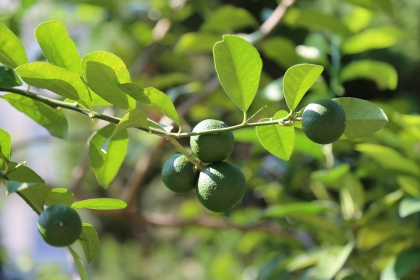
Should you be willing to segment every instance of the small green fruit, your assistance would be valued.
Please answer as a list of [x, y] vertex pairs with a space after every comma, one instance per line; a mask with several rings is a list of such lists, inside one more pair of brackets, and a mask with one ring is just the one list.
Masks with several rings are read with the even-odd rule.
[[70, 245], [76, 241], [79, 237], [82, 231], [82, 223], [80, 217], [76, 211], [72, 208], [66, 205], [62, 204], [55, 204], [48, 208], [43, 211], [40, 215], [38, 221], [38, 229], [45, 242], [52, 246], [61, 247]]
[[225, 162], [221, 162], [207, 165], [200, 173], [197, 185], [197, 196], [200, 202], [208, 209], [215, 212], [225, 212], [241, 201], [241, 200], [245, 193], [246, 189], [246, 179], [241, 170], [233, 164]]
[[322, 144], [328, 144], [338, 140], [344, 132], [346, 124], [346, 118], [344, 110], [340, 104], [333, 100], [329, 99], [320, 99], [306, 106], [302, 116], [302, 127], [306, 136], [315, 143]]
[[[192, 150], [198, 158], [202, 161], [207, 163], [211, 163], [220, 162], [227, 158], [232, 152], [234, 148], [235, 142], [234, 136], [232, 132], [228, 131], [229, 132], [221, 132], [217, 133], [193, 136], [190, 139], [190, 145]], [[211, 119], [207, 119], [199, 123], [194, 127], [193, 132], [197, 132], [214, 129], [218, 129], [228, 127], [225, 123], [221, 121]]]
[[168, 159], [164, 164], [162, 170], [162, 179], [166, 186], [171, 190], [177, 193], [185, 193], [192, 190], [196, 187], [198, 178], [198, 173], [194, 169], [194, 165], [183, 155], [179, 154], [175, 154]]

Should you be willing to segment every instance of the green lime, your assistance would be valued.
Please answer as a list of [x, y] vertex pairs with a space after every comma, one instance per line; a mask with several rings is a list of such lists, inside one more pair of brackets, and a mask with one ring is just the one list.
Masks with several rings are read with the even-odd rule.
[[307, 137], [314, 142], [320, 144], [328, 144], [338, 140], [344, 132], [346, 124], [346, 118], [344, 110], [340, 104], [333, 100], [329, 99], [320, 99], [306, 106], [302, 116], [302, 127]]
[[225, 212], [241, 201], [241, 200], [245, 193], [246, 189], [246, 180], [241, 170], [233, 164], [225, 162], [221, 162], [207, 165], [200, 173], [197, 185], [197, 196], [200, 202], [208, 209], [215, 212]]
[[82, 223], [80, 218], [77, 212], [72, 208], [66, 205], [62, 204], [55, 204], [48, 208], [43, 211], [40, 215], [38, 221], [38, 229], [45, 242], [53, 246], [60, 247], [71, 245], [73, 243], [78, 239], [82, 231]]
[[198, 172], [195, 171], [194, 166], [184, 155], [180, 154], [175, 154], [170, 157], [164, 164], [162, 170], [162, 179], [166, 186], [171, 190], [177, 193], [185, 193], [194, 189], [196, 186], [198, 178]]
[[[234, 148], [235, 142], [234, 136], [232, 132], [228, 131], [229, 132], [222, 132], [202, 135], [192, 136], [190, 139], [190, 145], [192, 150], [198, 158], [202, 161], [207, 163], [211, 163], [220, 162], [227, 158], [232, 152]], [[193, 132], [199, 132], [207, 130], [225, 128], [228, 126], [223, 122], [218, 120], [208, 119], [199, 123], [194, 127]]]

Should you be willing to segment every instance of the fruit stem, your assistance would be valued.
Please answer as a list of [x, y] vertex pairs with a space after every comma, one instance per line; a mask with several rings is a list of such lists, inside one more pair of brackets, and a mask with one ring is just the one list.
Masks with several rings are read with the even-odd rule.
[[185, 149], [175, 138], [171, 137], [166, 137], [166, 138], [170, 143], [176, 147], [178, 151], [179, 151], [193, 164], [194, 164], [197, 169], [201, 171], [204, 167], [200, 161], [191, 156], [189, 152], [185, 150]]

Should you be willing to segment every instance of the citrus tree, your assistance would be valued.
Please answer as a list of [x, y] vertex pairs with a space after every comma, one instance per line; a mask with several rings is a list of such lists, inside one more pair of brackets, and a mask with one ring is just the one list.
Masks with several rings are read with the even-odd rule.
[[[174, 146], [169, 155], [152, 156], [150, 152], [142, 165], [152, 165], [151, 159], [159, 163], [159, 178], [170, 191], [185, 194], [186, 201], [200, 202], [200, 209], [192, 202], [192, 212], [205, 213], [217, 212], [215, 220], [207, 224], [202, 218], [182, 221], [171, 221], [175, 225], [194, 225], [220, 228], [229, 227], [245, 231], [258, 230], [302, 243], [302, 253], [266, 260], [265, 272], [261, 272], [260, 279], [306, 275], [310, 279], [358, 279], [367, 272], [357, 270], [364, 257], [354, 251], [374, 247], [367, 238], [374, 229], [371, 219], [403, 196], [402, 192], [371, 194], [379, 199], [366, 210], [364, 190], [359, 178], [369, 176], [352, 172], [349, 164], [334, 164], [330, 143], [367, 137], [381, 130], [388, 121], [385, 104], [377, 105], [361, 98], [343, 97], [343, 83], [362, 77], [374, 81], [379, 88], [392, 89], [396, 87], [395, 71], [384, 62], [362, 59], [353, 61], [344, 67], [340, 65], [340, 55], [357, 53], [370, 49], [388, 47], [366, 39], [372, 32], [376, 36], [388, 31], [368, 30], [358, 33], [369, 24], [342, 23], [333, 17], [292, 7], [295, 1], [283, 1], [257, 31], [247, 34], [221, 34], [226, 30], [217, 30], [218, 20], [235, 16], [239, 19], [231, 31], [256, 25], [251, 16], [231, 6], [224, 6], [196, 32], [182, 34], [176, 47], [180, 53], [211, 52], [216, 77], [201, 90], [201, 95], [194, 96], [180, 104], [175, 102], [185, 88], [165, 93], [157, 86], [145, 86], [132, 75], [123, 59], [108, 51], [93, 51], [81, 56], [63, 23], [53, 20], [38, 25], [34, 31], [45, 61], [30, 62], [21, 41], [6, 25], [0, 24], [1, 101], [6, 102], [46, 129], [51, 136], [66, 140], [68, 133], [67, 110], [85, 116], [86, 127], [95, 119], [106, 122], [87, 139], [89, 163], [99, 185], [107, 190], [124, 165], [133, 133], [148, 136], [152, 135], [162, 140], [153, 146], [156, 155], [167, 141]], [[108, 198], [75, 199], [70, 189], [50, 186], [23, 162], [14, 162], [12, 153], [13, 141], [8, 132], [0, 128], [0, 175], [9, 195], [17, 194], [39, 215], [38, 228], [43, 239], [52, 246], [67, 247], [74, 259], [81, 279], [89, 279], [88, 273], [79, 255], [72, 247], [76, 241], [81, 244], [86, 261], [91, 262], [100, 251], [100, 240], [92, 224], [82, 222], [76, 209], [110, 210], [103, 214], [114, 219], [125, 218], [131, 223], [159, 224], [158, 220], [148, 219], [136, 209], [138, 187], [121, 193], [120, 199]], [[292, 162], [297, 150], [325, 163], [326, 170], [310, 172], [312, 197], [278, 200], [278, 187], [268, 180], [269, 174], [257, 175], [249, 171], [261, 164], [254, 160], [248, 167], [235, 158], [230, 157], [240, 143], [258, 143], [274, 158]], [[298, 57], [290, 40], [279, 36], [269, 36], [282, 19], [288, 25], [331, 30], [331, 65], [325, 53], [312, 60]], [[417, 169], [392, 149], [367, 143], [357, 145], [356, 149], [389, 168], [403, 173], [397, 178], [403, 186], [415, 184], [407, 172], [416, 177]], [[189, 125], [191, 121], [186, 117], [188, 110], [204, 110], [200, 100], [213, 93], [233, 115], [217, 119], [209, 114], [197, 119], [193, 128]], [[284, 75], [267, 83], [261, 53], [286, 69]], [[412, 248], [396, 256], [382, 271], [385, 278], [393, 271], [403, 275], [414, 266], [400, 270], [392, 270], [398, 261], [413, 256], [417, 251]], [[250, 189], [273, 201], [264, 207], [243, 207], [244, 202]], [[268, 92], [258, 89], [274, 87], [283, 95], [285, 107], [280, 109], [260, 97]], [[400, 210], [403, 216], [413, 213], [413, 199], [406, 199]], [[334, 245], [325, 250], [307, 244], [315, 242], [310, 235]], [[287, 218], [292, 220], [289, 225], [266, 225], [266, 219]], [[36, 92], [34, 88], [45, 89], [58, 95], [56, 99]], [[303, 237], [293, 227], [294, 220], [302, 223]], [[408, 130], [409, 118], [398, 117], [402, 127]], [[363, 14], [362, 8], [355, 8], [353, 16]], [[399, 38], [400, 34], [395, 29], [392, 38]], [[326, 75], [330, 77], [329, 90], [325, 81]], [[338, 206], [333, 199], [336, 194], [340, 199]], [[350, 263], [347, 269], [342, 269], [348, 258]], [[224, 215], [232, 220], [217, 220]], [[299, 172], [291, 173], [299, 181]], [[290, 178], [288, 184], [300, 184]], [[305, 95], [312, 87], [314, 94]], [[393, 160], [383, 160], [386, 154]], [[249, 156], [259, 158], [256, 152]], [[381, 253], [370, 251], [373, 256]], [[114, 108], [111, 114], [106, 108]]]

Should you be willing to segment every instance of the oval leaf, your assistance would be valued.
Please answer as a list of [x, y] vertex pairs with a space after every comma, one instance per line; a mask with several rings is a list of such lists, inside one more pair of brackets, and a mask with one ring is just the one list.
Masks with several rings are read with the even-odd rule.
[[67, 247], [71, 254], [74, 260], [74, 262], [75, 264], [80, 277], [80, 280], [88, 280], [90, 279], [86, 269], [83, 262], [76, 252], [69, 246], [67, 246]]
[[202, 25], [199, 30], [205, 31], [209, 33], [216, 32], [220, 32], [221, 34], [241, 29], [248, 27], [254, 27], [258, 26], [258, 23], [250, 12], [245, 9], [235, 7], [231, 5], [224, 5], [213, 13], [210, 16]]
[[96, 199], [90, 199], [77, 202], [74, 203], [70, 206], [75, 209], [86, 208], [96, 210], [117, 210], [126, 208], [127, 204], [123, 201], [118, 199], [104, 198], [100, 198]]
[[146, 88], [143, 90], [145, 94], [150, 101], [150, 105], [155, 107], [161, 110], [161, 112], [169, 118], [176, 122], [180, 127], [181, 125], [180, 120], [178, 114], [172, 101], [166, 94], [154, 88], [149, 87], [151, 88]]
[[420, 199], [418, 198], [406, 198], [402, 200], [399, 205], [399, 213], [400, 217], [404, 218], [414, 213], [420, 212]]
[[130, 75], [123, 61], [114, 54], [102, 51], [86, 54], [82, 60], [82, 68], [84, 75], [87, 80], [88, 86], [97, 94], [104, 99], [112, 104], [125, 110], [135, 109], [136, 103], [134, 99], [129, 96], [119, 88], [119, 84], [128, 83], [130, 82]]
[[292, 203], [281, 205], [271, 206], [265, 210], [264, 216], [269, 217], [282, 218], [292, 213], [299, 213], [316, 214], [328, 210], [335, 209], [334, 205], [328, 201], [324, 202], [319, 202], [313, 201], [315, 202], [308, 202]]
[[309, 89], [315, 82], [321, 74], [324, 68], [323, 66], [310, 64], [300, 64], [292, 67], [287, 70], [283, 80], [283, 87], [284, 95], [287, 105], [290, 110], [295, 110], [301, 100], [305, 94]]
[[30, 85], [41, 88], [47, 89], [62, 96], [76, 101], [80, 101], [84, 106], [90, 107], [91, 101], [90, 94], [86, 86], [80, 76], [66, 69], [44, 62], [34, 62], [19, 66], [16, 71], [24, 81]]
[[296, 51], [296, 46], [293, 41], [287, 38], [277, 36], [271, 38], [263, 41], [261, 45], [263, 54], [278, 64], [286, 69], [298, 63], [299, 61], [299, 57]]
[[397, 256], [390, 259], [390, 260], [382, 271], [380, 277], [381, 280], [395, 280], [402, 279], [402, 277], [408, 273], [420, 264], [420, 249], [416, 248], [409, 248], [409, 249], [401, 253]]
[[14, 70], [6, 67], [0, 66], [0, 87], [5, 88], [11, 88], [19, 86], [23, 85], [22, 84], [22, 82], [17, 75]]
[[[8, 179], [12, 181], [19, 182], [27, 182], [40, 183], [44, 183], [44, 180], [37, 174], [31, 169], [25, 166], [20, 166], [12, 172], [7, 175]], [[10, 160], [9, 165], [9, 170], [17, 166], [19, 164]], [[2, 160], [0, 166], [1, 171], [5, 169], [5, 164]]]
[[190, 33], [186, 33], [181, 36], [178, 42], [175, 47], [175, 51], [181, 53], [210, 53], [212, 50], [215, 43], [220, 40], [220, 36], [212, 34], [204, 33], [198, 33], [192, 32]]
[[32, 183], [22, 182], [6, 181], [6, 186], [9, 193], [13, 193], [18, 192], [23, 196], [25, 201], [31, 208], [35, 207], [34, 211], [42, 212], [44, 208], [44, 202], [47, 196], [48, 196], [52, 189], [51, 187], [45, 184], [41, 183]]
[[127, 83], [123, 84], [120, 84], [119, 87], [120, 89], [129, 95], [141, 104], [150, 104], [150, 99], [144, 94], [144, 90], [138, 85], [133, 83]]
[[333, 99], [340, 104], [343, 108], [345, 112], [346, 118], [346, 125], [345, 130], [343, 134], [346, 138], [351, 139], [363, 137], [373, 133], [379, 130], [387, 123], [388, 119], [386, 115], [381, 108], [365, 100], [354, 98], [346, 97], [341, 98], [337, 98]]
[[48, 195], [44, 203], [47, 206], [51, 206], [55, 204], [64, 204], [70, 206], [74, 201], [74, 195], [72, 192], [65, 188], [54, 188]]
[[[276, 156], [282, 159], [287, 160], [289, 159], [293, 150], [295, 138], [295, 131], [293, 127], [285, 126], [278, 124], [273, 125], [257, 126], [256, 131], [258, 138], [263, 147], [271, 153]], [[279, 119], [287, 115], [287, 111], [281, 111], [275, 115], [274, 120]], [[259, 121], [261, 122], [271, 120], [266, 118]]]
[[384, 90], [388, 89], [393, 90], [397, 87], [398, 77], [397, 73], [393, 66], [387, 63], [381, 61], [369, 60], [358, 60], [350, 63], [343, 68], [340, 74], [340, 78], [341, 82], [344, 82], [357, 79], [366, 79], [374, 81], [380, 90]]
[[89, 154], [90, 164], [94, 172], [99, 183], [105, 188], [107, 188], [109, 184], [113, 179], [117, 173], [124, 159], [127, 152], [128, 140], [128, 135], [126, 130], [122, 130], [111, 139], [108, 141], [107, 151], [103, 151], [102, 147], [107, 141], [114, 131], [115, 125], [111, 124], [104, 127], [93, 134], [89, 142]]
[[259, 83], [262, 66], [262, 62], [258, 51], [247, 41], [237, 36], [229, 35], [224, 35], [222, 41], [216, 43], [213, 50], [214, 54], [214, 60], [217, 74], [224, 89], [228, 95], [232, 100], [243, 112], [247, 111], [253, 100], [257, 91]]
[[48, 62], [55, 65], [66, 69], [74, 73], [78, 74], [79, 78], [82, 74], [82, 70], [80, 64], [80, 58], [79, 53], [73, 41], [69, 37], [66, 29], [64, 25], [57, 21], [48, 21], [37, 26], [35, 33], [35, 37], [42, 50], [43, 53]]
[[8, 132], [0, 128], [0, 151], [5, 158], [9, 161], [10, 159], [11, 147], [11, 138]]
[[40, 125], [47, 129], [50, 134], [55, 137], [66, 139], [68, 130], [67, 120], [63, 114], [59, 109], [55, 109], [47, 105], [27, 97], [15, 94], [4, 94], [1, 98], [5, 100], [11, 104], [15, 108], [29, 117]]
[[27, 55], [23, 46], [18, 37], [9, 29], [4, 25], [0, 22], [0, 62], [7, 66], [9, 68], [13, 69], [19, 66], [19, 65], [27, 63], [28, 61]]
[[82, 232], [80, 236], [80, 237], [84, 239], [84, 240], [79, 239], [79, 241], [82, 246], [87, 262], [90, 263], [95, 257], [99, 251], [100, 245], [98, 234], [92, 225], [91, 225], [87, 223], [82, 223]]
[[111, 138], [122, 130], [131, 127], [142, 127], [148, 129], [149, 129], [148, 122], [146, 114], [144, 110], [140, 108], [137, 108], [132, 110], [124, 116], [115, 128], [111, 136]]

